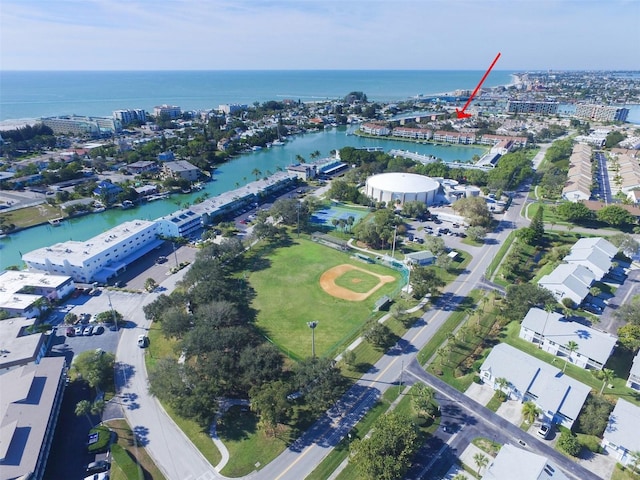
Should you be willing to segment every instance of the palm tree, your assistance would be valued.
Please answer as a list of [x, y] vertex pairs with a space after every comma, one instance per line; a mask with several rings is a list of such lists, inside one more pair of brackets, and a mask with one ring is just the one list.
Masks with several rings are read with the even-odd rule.
[[88, 400], [81, 400], [76, 404], [75, 411], [75, 415], [80, 416], [85, 415], [91, 427], [93, 426], [91, 419], [89, 415], [92, 409], [92, 403]]
[[475, 461], [477, 468], [478, 466], [477, 474], [480, 475], [480, 471], [483, 467], [487, 466], [489, 461], [486, 455], [483, 454], [479, 452], [473, 456], [474, 463]]
[[630, 468], [631, 467], [634, 474], [636, 473], [637, 468], [640, 463], [640, 451], [635, 451], [630, 453], [632, 460], [630, 464]]
[[307, 161], [299, 154], [297, 154], [296, 157], [295, 157], [298, 162], [298, 163], [303, 164]]
[[571, 357], [572, 353], [578, 350], [579, 346], [575, 341], [571, 340], [565, 345], [566, 350], [567, 349], [568, 353], [567, 357], [565, 359], [565, 364], [563, 368], [563, 374], [565, 370], [568, 362], [568, 361]]
[[549, 319], [550, 313], [552, 313], [555, 309], [555, 305], [552, 303], [549, 303], [545, 304], [544, 309], [547, 313], [543, 327], [541, 332], [540, 333], [541, 338], [540, 339], [540, 348], [542, 348], [544, 341], [544, 333], [546, 329], [546, 325]]
[[262, 174], [262, 173], [258, 168], [254, 168], [252, 171], [252, 176], [253, 174], [256, 178], [256, 182], [258, 179]]
[[499, 391], [503, 393], [506, 399], [507, 395], [508, 396], [506, 391], [504, 391], [508, 388], [509, 384], [509, 381], [504, 377], [498, 377], [500, 378], [496, 378], [495, 383], [497, 384]]
[[605, 386], [613, 380], [614, 376], [614, 371], [611, 369], [604, 368], [602, 371], [602, 375], [603, 383], [600, 391], [600, 395], [602, 395], [604, 390]]
[[531, 425], [542, 411], [536, 406], [536, 404], [531, 401], [528, 401], [523, 404], [522, 410], [522, 414], [524, 415], [526, 421]]

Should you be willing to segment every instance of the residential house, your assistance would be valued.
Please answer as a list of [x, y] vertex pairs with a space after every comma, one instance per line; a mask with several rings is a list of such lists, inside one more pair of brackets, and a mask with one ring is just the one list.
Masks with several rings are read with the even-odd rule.
[[614, 457], [623, 465], [629, 465], [635, 462], [634, 452], [640, 452], [640, 436], [638, 432], [638, 428], [640, 424], [640, 407], [637, 406], [621, 398], [619, 398], [614, 408], [609, 417], [608, 424], [604, 432], [601, 444], [608, 454]]
[[93, 190], [93, 194], [103, 200], [105, 200], [110, 203], [114, 201], [116, 198], [123, 190], [121, 187], [108, 181], [104, 180], [97, 184], [97, 188]]
[[[601, 370], [614, 350], [617, 340], [615, 336], [566, 319], [558, 313], [546, 311], [538, 308], [531, 308], [521, 323], [520, 337], [539, 346], [543, 350], [557, 356], [566, 358], [569, 362], [586, 369], [590, 368]], [[574, 342], [578, 345], [576, 351], [570, 351], [567, 347], [568, 342]]]
[[382, 125], [373, 123], [365, 123], [361, 125], [360, 130], [365, 133], [372, 135], [385, 136], [390, 135], [391, 131], [386, 125]]
[[[501, 480], [510, 479], [515, 477], [519, 480], [570, 480], [557, 466], [553, 464], [545, 457], [514, 446], [510, 444], [503, 445], [495, 459], [489, 464], [481, 480]], [[517, 471], [517, 475], [513, 474]]]
[[593, 181], [593, 176], [591, 166], [592, 150], [590, 146], [583, 144], [576, 144], [569, 159], [569, 169], [567, 173], [567, 180], [562, 192], [562, 197], [567, 200], [573, 202], [588, 200], [591, 196], [591, 188]]
[[555, 298], [560, 302], [565, 298], [570, 298], [577, 306], [583, 301], [589, 293], [590, 288], [595, 279], [595, 275], [587, 268], [579, 264], [571, 263], [559, 264], [550, 274], [544, 276], [538, 281], [538, 285], [551, 291]]
[[637, 391], [640, 391], [640, 352], [638, 352], [634, 358], [627, 382], [626, 386]]
[[300, 163], [296, 164], [287, 166], [287, 171], [294, 174], [299, 178], [304, 181], [306, 181], [315, 178], [316, 174], [316, 166], [312, 164]]
[[519, 350], [507, 344], [502, 343], [495, 346], [485, 360], [480, 369], [480, 378], [494, 389], [500, 388], [497, 379], [504, 379], [508, 381], [507, 393], [509, 397], [522, 402], [532, 401], [536, 404], [545, 420], [571, 428], [592, 388], [566, 375], [559, 369]]
[[618, 248], [602, 237], [596, 237], [592, 238], [580, 238], [572, 247], [569, 255], [565, 256], [563, 260], [568, 263], [582, 265], [591, 271], [594, 275], [596, 280], [601, 280], [609, 271], [613, 263], [613, 259], [618, 252]]
[[148, 172], [154, 172], [158, 171], [159, 167], [155, 162], [149, 161], [140, 161], [129, 164], [124, 168], [130, 173], [136, 175]]

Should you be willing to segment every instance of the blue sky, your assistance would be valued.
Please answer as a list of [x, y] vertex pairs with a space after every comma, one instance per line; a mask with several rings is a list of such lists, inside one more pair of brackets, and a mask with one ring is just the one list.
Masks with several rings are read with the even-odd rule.
[[502, 55], [496, 70], [541, 69], [640, 69], [640, 0], [264, 0], [0, 0], [0, 67], [4, 70], [189, 70], [276, 69], [486, 69], [499, 51]]

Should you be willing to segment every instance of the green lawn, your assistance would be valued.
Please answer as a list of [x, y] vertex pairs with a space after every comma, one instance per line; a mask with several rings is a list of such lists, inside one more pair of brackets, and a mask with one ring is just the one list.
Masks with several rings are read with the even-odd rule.
[[[315, 332], [315, 348], [318, 355], [327, 355], [339, 352], [349, 340], [354, 338], [359, 329], [372, 314], [375, 302], [383, 295], [393, 295], [400, 287], [400, 275], [397, 271], [378, 265], [370, 265], [353, 259], [346, 253], [303, 239], [296, 239], [294, 244], [286, 248], [280, 248], [265, 254], [268, 268], [257, 269], [249, 274], [249, 282], [257, 293], [252, 306], [258, 311], [256, 326], [288, 356], [295, 359], [307, 357], [311, 352], [311, 332], [306, 322], [313, 321], [319, 322]], [[386, 284], [364, 301], [349, 301], [336, 298], [325, 292], [319, 285], [320, 277], [328, 268], [347, 263], [374, 273], [394, 276], [397, 281]], [[369, 282], [373, 276], [360, 273], [359, 277]]]
[[[611, 368], [615, 373], [615, 378], [610, 382], [611, 388], [608, 386], [604, 388], [603, 394], [623, 398], [639, 406], [640, 406], [640, 394], [625, 386], [632, 359], [631, 354], [621, 349], [616, 349], [606, 364], [606, 368]], [[520, 323], [514, 320], [503, 331], [503, 341], [508, 344], [560, 369], [564, 368], [564, 362], [562, 358], [553, 355], [538, 348], [533, 344], [518, 337], [520, 329]], [[587, 370], [568, 363], [565, 371], [567, 375], [589, 386], [599, 393], [603, 382], [594, 375], [595, 370]]]

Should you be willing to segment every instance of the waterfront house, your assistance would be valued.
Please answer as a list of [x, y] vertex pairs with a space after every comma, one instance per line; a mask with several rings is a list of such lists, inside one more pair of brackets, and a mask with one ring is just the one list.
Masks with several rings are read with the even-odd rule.
[[197, 181], [200, 175], [200, 169], [189, 162], [185, 160], [179, 160], [164, 163], [162, 166], [162, 173], [165, 178], [181, 179], [191, 181]]

